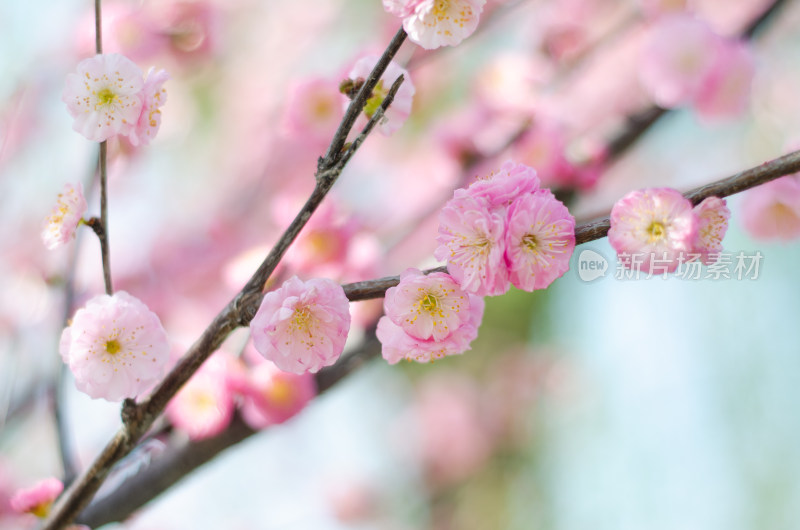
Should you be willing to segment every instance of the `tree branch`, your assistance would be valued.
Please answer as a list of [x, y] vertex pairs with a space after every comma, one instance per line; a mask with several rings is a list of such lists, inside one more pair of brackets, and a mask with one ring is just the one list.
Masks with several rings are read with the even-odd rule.
[[392, 40], [349, 107], [325, 157], [319, 161], [315, 188], [304, 206], [245, 286], [214, 319], [198, 339], [156, 388], [149, 397], [139, 404], [126, 399], [121, 410], [123, 425], [90, 466], [58, 500], [43, 525], [43, 530], [54, 530], [69, 524], [91, 500], [107, 476], [114, 464], [129, 454], [178, 391], [233, 330], [250, 322], [260, 302], [263, 287], [285, 252], [315, 211], [365, 137], [383, 117], [403, 81], [402, 77], [395, 82], [379, 107], [350, 148], [342, 152], [347, 137], [363, 107], [386, 68], [405, 38], [405, 33], [401, 28]]
[[[227, 448], [256, 433], [237, 419], [221, 434], [211, 439], [195, 442], [182, 441], [171, 446], [153, 461], [151, 465], [129, 480], [117, 490], [89, 506], [80, 516], [78, 521], [93, 526], [124, 519], [189, 473]], [[783, 176], [800, 171], [800, 151], [796, 151], [753, 168], [738, 173], [730, 177], [692, 190], [683, 194], [695, 205], [710, 196], [725, 197], [738, 193]], [[325, 392], [379, 353], [381, 347], [372, 331], [362, 345], [335, 364], [320, 371], [316, 377], [319, 393]], [[379, 279], [347, 284], [343, 286], [346, 294], [351, 301], [381, 298], [387, 289], [399, 284], [399, 275]], [[576, 226], [576, 244], [586, 243], [606, 236], [610, 225], [609, 218]], [[445, 266], [425, 270], [426, 273], [447, 271]]]

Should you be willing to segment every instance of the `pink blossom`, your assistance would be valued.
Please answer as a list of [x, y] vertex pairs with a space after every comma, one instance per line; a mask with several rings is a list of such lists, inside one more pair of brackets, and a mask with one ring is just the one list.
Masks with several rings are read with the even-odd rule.
[[486, 199], [489, 205], [493, 209], [510, 206], [519, 196], [536, 191], [540, 185], [540, 181], [535, 170], [531, 167], [524, 164], [507, 161], [501, 166], [500, 170], [474, 182], [466, 189], [456, 190], [454, 197], [468, 196]]
[[636, 263], [643, 272], [672, 272], [677, 268], [682, 258], [686, 258], [692, 251], [697, 231], [698, 220], [690, 202], [677, 191], [669, 188], [653, 188], [633, 191], [615, 203], [611, 213], [611, 227], [608, 233], [609, 242], [621, 257], [623, 264], [630, 267], [631, 263], [626, 257], [638, 256]]
[[470, 315], [468, 310], [469, 298], [449, 274], [439, 273], [424, 274], [418, 269], [411, 268], [400, 275], [400, 284], [387, 290], [384, 304], [386, 315], [407, 333], [416, 339], [441, 341], [469, 321]]
[[508, 274], [504, 259], [505, 249], [505, 211], [494, 211], [486, 198], [469, 196], [463, 193], [456, 196], [448, 202], [439, 214], [439, 234], [437, 238], [438, 246], [433, 254], [436, 258], [447, 262], [448, 271], [458, 282], [465, 291], [479, 295], [497, 295], [505, 293], [509, 289]]
[[208, 438], [217, 435], [230, 423], [234, 408], [234, 396], [229, 379], [229, 374], [236, 370], [236, 366], [239, 361], [222, 352], [217, 352], [199, 369], [170, 402], [165, 412], [175, 427], [187, 433], [190, 439], [197, 440]]
[[520, 196], [509, 209], [506, 236], [506, 261], [509, 268], [509, 277], [512, 284], [521, 289], [531, 292], [536, 289], [544, 289], [569, 269], [569, 262], [575, 246], [575, 221], [564, 204], [557, 200], [549, 190], [542, 189], [534, 193]]
[[[363, 111], [367, 118], [371, 118], [383, 102], [393, 83], [402, 75], [404, 80], [379, 125], [381, 133], [388, 136], [401, 127], [408, 117], [411, 111], [415, 89], [408, 72], [392, 60], [372, 92], [372, 96], [368, 99]], [[366, 79], [379, 60], [379, 55], [369, 55], [358, 60], [348, 74], [349, 79]], [[351, 102], [347, 98], [342, 107], [346, 109]]]
[[77, 228], [88, 208], [87, 202], [84, 197], [82, 184], [78, 183], [77, 188], [68, 182], [58, 196], [57, 203], [51, 213], [45, 220], [41, 236], [45, 246], [49, 249], [53, 249], [74, 239]]
[[734, 118], [740, 115], [748, 108], [750, 101], [751, 87], [755, 74], [755, 57], [750, 44], [743, 41], [726, 41], [720, 45], [713, 67], [708, 73], [692, 102], [693, 107], [700, 117], [707, 120]]
[[543, 185], [555, 187], [574, 187], [576, 183], [576, 169], [565, 157], [567, 140], [563, 131], [557, 126], [547, 124], [543, 125], [538, 123], [527, 130], [512, 147], [513, 158], [528, 166], [537, 168], [536, 174], [540, 177]]
[[702, 262], [707, 265], [717, 261], [719, 253], [723, 250], [722, 241], [727, 231], [730, 213], [725, 200], [718, 197], [708, 197], [695, 207], [694, 210], [698, 218], [698, 226], [696, 240], [694, 246], [694, 251], [700, 254]]
[[643, 86], [657, 104], [669, 108], [688, 103], [697, 95], [714, 66], [721, 40], [704, 21], [685, 14], [675, 14], [658, 19], [650, 29], [643, 46], [640, 64], [640, 78]]
[[320, 368], [333, 364], [342, 353], [350, 325], [349, 302], [341, 286], [329, 279], [313, 279], [303, 282], [295, 276], [286, 281], [279, 289], [266, 293], [250, 327], [255, 347], [264, 357], [273, 362], [282, 370], [294, 373], [317, 372]]
[[337, 83], [331, 80], [322, 78], [311, 78], [298, 83], [290, 89], [286, 108], [284, 123], [286, 130], [293, 136], [323, 146], [327, 145], [336, 130], [343, 114], [340, 102], [341, 98]]
[[769, 182], [747, 191], [744, 195], [741, 206], [744, 229], [754, 238], [767, 240], [776, 239], [787, 241], [800, 238], [800, 176], [787, 176]]
[[161, 122], [161, 114], [160, 107], [166, 103], [167, 95], [163, 85], [170, 77], [166, 71], [162, 70], [155, 71], [151, 68], [144, 83], [141, 96], [143, 102], [138, 120], [135, 127], [128, 136], [133, 146], [148, 145], [158, 132]]
[[[484, 303], [481, 297], [469, 294], [466, 301], [457, 307], [452, 303], [456, 293], [441, 293], [441, 284], [454, 285], [440, 277], [431, 278], [424, 288], [420, 271], [409, 269], [403, 276], [399, 285], [387, 291], [384, 306], [388, 314], [379, 320], [376, 332], [378, 338], [382, 345], [382, 356], [392, 365], [404, 359], [420, 362], [428, 362], [450, 355], [460, 354], [469, 349], [471, 343], [477, 336], [477, 330], [483, 317]], [[461, 322], [458, 328], [449, 328], [450, 333], [440, 340], [434, 340], [434, 327], [440, 330], [445, 326], [434, 320], [441, 310], [442, 321]], [[422, 318], [430, 321], [431, 326], [422, 326], [415, 322], [408, 322], [405, 316], [413, 315], [415, 307], [404, 307], [400, 305], [417, 304]], [[394, 321], [390, 314], [415, 332], [428, 331], [431, 338], [421, 339], [409, 333]], [[405, 289], [407, 284], [422, 289], [423, 298], [415, 301], [411, 291]], [[431, 313], [425, 316], [423, 311]]]
[[11, 497], [10, 502], [11, 508], [19, 514], [30, 513], [38, 517], [42, 518], [46, 517], [54, 500], [60, 495], [63, 490], [63, 483], [59, 480], [55, 478], [49, 478], [41, 481], [30, 488], [19, 490]]
[[455, 46], [475, 31], [485, 0], [385, 0], [384, 5], [389, 12], [403, 18], [403, 26], [407, 33], [410, 40], [426, 49], [433, 49], [443, 46]]
[[306, 373], [301, 374], [291, 373], [281, 370], [271, 362], [266, 361], [257, 365], [251, 369], [244, 392], [245, 400], [241, 410], [243, 418], [248, 425], [254, 429], [261, 429], [271, 425], [282, 423], [292, 417], [305, 407], [316, 395], [316, 383], [313, 375]]
[[116, 401], [137, 396], [158, 380], [169, 358], [169, 346], [167, 336], [158, 317], [139, 300], [123, 291], [119, 291], [111, 296], [99, 295], [89, 300], [74, 316], [69, 327], [65, 328], [60, 339], [59, 352], [74, 376], [78, 389], [95, 399], [102, 398], [111, 401]]
[[144, 82], [142, 72], [136, 64], [120, 54], [99, 55], [83, 60], [78, 64], [77, 73], [68, 74], [62, 98], [74, 119], [73, 129], [92, 141], [102, 142], [118, 134], [128, 135], [138, 121], [142, 107], [141, 92]]

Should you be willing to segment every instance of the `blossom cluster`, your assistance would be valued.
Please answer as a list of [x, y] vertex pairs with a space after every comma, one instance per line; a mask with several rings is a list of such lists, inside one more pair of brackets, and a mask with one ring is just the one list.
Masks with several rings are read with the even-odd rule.
[[708, 197], [695, 207], [679, 191], [669, 188], [652, 188], [630, 192], [617, 202], [612, 209], [610, 220], [611, 226], [608, 233], [609, 242], [619, 255], [627, 257], [621, 263], [630, 267], [634, 256], [642, 271], [652, 272], [657, 264], [660, 272], [672, 272], [684, 261], [686, 255], [697, 254], [701, 262], [708, 265], [715, 261], [722, 250], [722, 240], [727, 230], [730, 213], [725, 200], [717, 197]]
[[161, 125], [160, 107], [166, 102], [166, 92], [163, 85], [170, 76], [163, 70], [150, 70], [145, 78], [140, 68], [128, 58], [120, 54], [100, 54], [82, 61], [77, 65], [77, 73], [68, 74], [62, 96], [73, 119], [73, 129], [92, 141], [102, 142], [119, 135], [126, 137], [133, 146], [147, 145], [155, 136]]
[[550, 190], [539, 187], [540, 182], [533, 168], [508, 161], [502, 166], [499, 171], [456, 192], [440, 213], [438, 244], [433, 256], [447, 262], [448, 271], [465, 291], [481, 296], [503, 294], [513, 285], [526, 291], [544, 289], [568, 270], [570, 258], [575, 246], [574, 219], [562, 202], [556, 199]]
[[403, 27], [412, 41], [426, 49], [434, 49], [444, 46], [455, 46], [475, 31], [482, 9], [487, 0], [383, 0], [384, 8], [390, 13], [403, 19]]
[[166, 410], [167, 416], [175, 427], [186, 433], [190, 439], [197, 440], [213, 437], [223, 431], [233, 418], [234, 411], [238, 408], [244, 421], [253, 429], [262, 429], [268, 426], [282, 423], [292, 417], [304, 408], [316, 394], [316, 385], [313, 375], [309, 373], [299, 374], [289, 373], [281, 370], [271, 362], [256, 355], [246, 355], [238, 358], [224, 351], [218, 351], [203, 365], [169, 403]]
[[69, 242], [75, 238], [76, 230], [88, 208], [83, 192], [82, 184], [78, 183], [77, 187], [67, 183], [64, 187], [62, 192], [58, 195], [57, 202], [51, 213], [45, 220], [41, 235], [43, 241], [46, 247], [51, 250]]
[[376, 334], [382, 345], [382, 355], [392, 365], [403, 359], [427, 362], [449, 355], [460, 354], [469, 349], [471, 343], [475, 338], [483, 316], [484, 304], [481, 297], [465, 292], [450, 274], [436, 272], [426, 275], [419, 270], [411, 268], [402, 274], [398, 285], [387, 290], [384, 301], [385, 315], [379, 320]]

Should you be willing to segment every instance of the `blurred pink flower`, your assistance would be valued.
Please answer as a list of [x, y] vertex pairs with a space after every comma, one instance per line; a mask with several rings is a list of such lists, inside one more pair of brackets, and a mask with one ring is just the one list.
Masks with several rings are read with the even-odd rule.
[[557, 200], [549, 190], [543, 189], [533, 193], [525, 194], [516, 199], [509, 209], [506, 234], [506, 250], [505, 254], [511, 283], [518, 288], [531, 292], [536, 289], [544, 289], [569, 269], [569, 262], [575, 246], [575, 221], [564, 204]]
[[19, 514], [30, 513], [38, 517], [42, 518], [46, 517], [54, 500], [60, 495], [63, 490], [63, 483], [59, 480], [55, 478], [49, 478], [41, 481], [30, 488], [19, 490], [11, 497], [10, 502], [11, 508]]
[[566, 158], [567, 139], [561, 128], [555, 125], [537, 123], [528, 129], [513, 145], [511, 150], [513, 158], [523, 164], [536, 168], [536, 175], [542, 179], [542, 185], [550, 187], [573, 187], [577, 186], [576, 177], [576, 169]]
[[487, 462], [492, 450], [490, 431], [482, 413], [481, 393], [475, 383], [464, 376], [430, 377], [422, 384], [411, 412], [414, 432], [419, 433], [420, 457], [428, 480], [435, 486], [441, 487], [463, 480], [478, 470]]
[[436, 258], [447, 262], [448, 271], [458, 282], [465, 291], [482, 296], [487, 295], [493, 296], [505, 293], [509, 289], [508, 272], [504, 262], [505, 244], [505, 212], [495, 212], [486, 198], [460, 194], [449, 201], [439, 214], [439, 233], [437, 237], [438, 246], [434, 252]]
[[290, 89], [286, 105], [286, 113], [284, 119], [284, 126], [289, 134], [315, 145], [324, 146], [328, 144], [333, 136], [343, 115], [341, 104], [341, 96], [336, 81], [324, 78], [310, 78], [297, 83]]
[[155, 71], [151, 68], [144, 83], [141, 95], [143, 103], [139, 117], [135, 127], [128, 136], [132, 146], [148, 145], [158, 132], [161, 122], [161, 114], [160, 107], [166, 103], [167, 95], [163, 85], [171, 76], [164, 70]]
[[694, 246], [694, 252], [699, 253], [701, 261], [707, 265], [717, 261], [719, 253], [723, 250], [722, 241], [727, 231], [730, 212], [726, 205], [726, 201], [718, 197], [708, 197], [694, 208], [698, 221], [698, 226], [696, 240]]
[[152, 16], [160, 23], [160, 32], [168, 38], [171, 51], [179, 61], [193, 60], [206, 60], [212, 58], [219, 49], [219, 28], [221, 15], [219, 7], [213, 2], [202, 0], [195, 1], [179, 1], [167, 2], [157, 5]]
[[640, 78], [643, 86], [657, 104], [669, 108], [688, 103], [696, 97], [714, 67], [722, 40], [705, 22], [687, 14], [678, 14], [661, 17], [650, 27], [643, 46], [640, 61]]
[[250, 327], [255, 347], [265, 358], [273, 362], [282, 370], [294, 373], [317, 372], [320, 368], [333, 364], [342, 353], [350, 325], [349, 302], [340, 285], [328, 279], [313, 279], [303, 282], [295, 276], [288, 280], [277, 290], [266, 293], [256, 314], [250, 323]]
[[652, 188], [632, 191], [615, 203], [611, 213], [610, 222], [611, 226], [608, 235], [609, 242], [619, 255], [621, 263], [630, 268], [635, 264], [643, 272], [672, 272], [693, 250], [693, 245], [697, 234], [698, 220], [690, 202], [679, 191], [669, 188]]
[[111, 401], [133, 398], [149, 388], [160, 376], [169, 358], [169, 346], [167, 336], [158, 317], [139, 300], [124, 291], [118, 291], [111, 296], [99, 295], [89, 300], [86, 305], [75, 313], [70, 326], [63, 330], [59, 346], [59, 352], [75, 378], [77, 388], [94, 399], [101, 398]]
[[386, 315], [407, 333], [417, 339], [440, 341], [447, 337], [469, 321], [469, 300], [467, 295], [450, 275], [438, 272], [425, 275], [418, 269], [409, 268], [400, 275], [400, 283], [386, 291], [384, 304]]
[[128, 135], [137, 124], [142, 108], [142, 101], [140, 93], [144, 84], [142, 72], [136, 64], [120, 54], [100, 55], [83, 60], [78, 64], [77, 73], [71, 73], [67, 77], [62, 99], [67, 105], [68, 111], [74, 118], [73, 129], [92, 141], [102, 142], [118, 134]]
[[723, 41], [720, 46], [713, 66], [699, 89], [692, 102], [694, 109], [703, 120], [711, 120], [737, 117], [747, 110], [750, 102], [751, 86], [755, 76], [756, 67], [754, 54], [750, 43], [742, 41]]
[[477, 27], [480, 15], [486, 0], [384, 0], [384, 7], [391, 13], [403, 18], [403, 26], [408, 34], [409, 39], [424, 48], [429, 50], [444, 46], [454, 46], [473, 33]]
[[[396, 94], [392, 103], [384, 114], [384, 118], [379, 123], [379, 128], [382, 134], [389, 136], [401, 127], [411, 113], [415, 88], [407, 71], [392, 60], [373, 90], [372, 95], [367, 101], [363, 111], [367, 118], [371, 118], [383, 102], [393, 83], [402, 75], [404, 79]], [[379, 60], [379, 55], [369, 55], [358, 60], [350, 71], [348, 77], [353, 80], [366, 79]], [[349, 106], [350, 100], [346, 98], [343, 105], [344, 110]]]
[[741, 206], [742, 212], [742, 222], [745, 229], [753, 238], [766, 240], [775, 239], [786, 241], [800, 238], [800, 176], [787, 176], [772, 181], [747, 191], [744, 195]]
[[[458, 309], [459, 315], [445, 314], [442, 308], [443, 318], [454, 321], [461, 320], [459, 327], [450, 330], [450, 333], [440, 340], [418, 338], [409, 333], [389, 316], [381, 317], [378, 323], [376, 334], [382, 345], [382, 356], [392, 365], [404, 359], [420, 362], [428, 362], [450, 355], [460, 354], [470, 349], [470, 344], [477, 336], [477, 331], [483, 317], [484, 303], [481, 297], [468, 294], [467, 299]], [[420, 271], [410, 272], [406, 270], [405, 277], [401, 282], [399, 291], [387, 291], [384, 306], [388, 314], [394, 314], [395, 318], [412, 312], [397, 306], [401, 302], [395, 299], [399, 292], [400, 299], [407, 298], [403, 292], [404, 281], [416, 282]], [[446, 300], [447, 296], [437, 296], [437, 284], [441, 279], [434, 279], [430, 282], [434, 289], [422, 288], [426, 296], [417, 302], [424, 311], [435, 304], [429, 300], [436, 298], [436, 303], [440, 302], [439, 297]], [[418, 331], [417, 326], [406, 326]], [[431, 328], [438, 326], [441, 330], [441, 324], [435, 324]], [[429, 336], [434, 337], [432, 328]], [[465, 315], [467, 320], [462, 320]]]
[[297, 374], [283, 371], [270, 361], [264, 361], [251, 368], [247, 380], [246, 386], [243, 392], [245, 399], [241, 409], [242, 417], [247, 424], [254, 429], [261, 429], [271, 425], [283, 423], [304, 408], [316, 396], [316, 384], [314, 376], [309, 373]]
[[191, 440], [200, 440], [217, 435], [229, 425], [234, 409], [234, 394], [230, 382], [230, 374], [237, 370], [238, 360], [223, 352], [217, 352], [208, 359], [169, 403], [166, 409], [166, 414], [175, 427], [187, 433]]
[[58, 196], [56, 205], [49, 216], [45, 219], [41, 237], [47, 249], [54, 249], [74, 239], [77, 228], [89, 207], [84, 197], [82, 184], [78, 183], [77, 188], [68, 182]]

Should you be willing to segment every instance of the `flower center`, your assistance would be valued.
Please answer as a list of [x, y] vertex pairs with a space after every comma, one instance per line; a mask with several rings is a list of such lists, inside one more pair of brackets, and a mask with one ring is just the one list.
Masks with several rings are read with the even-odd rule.
[[666, 229], [663, 223], [655, 221], [647, 228], [647, 233], [649, 234], [651, 242], [657, 241], [663, 239], [666, 235]]
[[425, 297], [420, 300], [420, 308], [432, 314], [439, 311], [440, 305], [438, 298], [434, 295], [429, 293]]
[[373, 89], [371, 97], [367, 101], [364, 107], [364, 112], [367, 117], [371, 118], [380, 106], [388, 93], [388, 90], [383, 88], [383, 80], [379, 80], [374, 89]]
[[528, 234], [522, 238], [522, 244], [526, 246], [529, 250], [534, 251], [539, 247], [539, 243], [536, 237], [532, 234]]
[[121, 349], [120, 343], [115, 338], [106, 342], [105, 348], [107, 352], [112, 355], [118, 353]]
[[447, 11], [449, 6], [449, 0], [436, 0], [436, 1], [432, 10], [432, 14], [438, 18], [443, 18], [447, 15]]
[[117, 98], [116, 94], [109, 88], [105, 88], [96, 93], [98, 100], [98, 106], [104, 106], [112, 104]]
[[308, 331], [310, 323], [312, 316], [310, 312], [305, 306], [301, 308], [296, 308], [295, 311], [293, 321], [294, 327], [299, 330]]
[[294, 391], [292, 385], [283, 380], [275, 380], [269, 390], [268, 388], [264, 394], [267, 401], [278, 406], [287, 407], [291, 405], [294, 399]]

